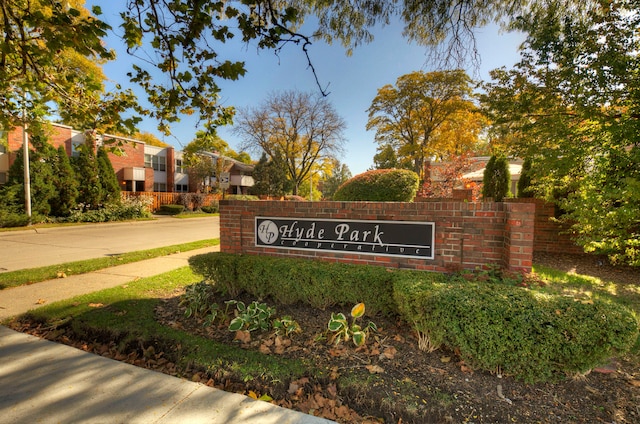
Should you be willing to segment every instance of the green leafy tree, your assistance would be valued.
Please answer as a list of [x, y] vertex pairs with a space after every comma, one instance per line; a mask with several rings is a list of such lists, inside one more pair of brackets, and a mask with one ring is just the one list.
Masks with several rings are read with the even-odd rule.
[[259, 106], [240, 111], [234, 131], [243, 138], [242, 146], [244, 150], [251, 151], [265, 152], [269, 158], [273, 159], [279, 156], [284, 160], [288, 174], [288, 178], [293, 184], [293, 194], [297, 195], [300, 186], [309, 176], [313, 169], [341, 152], [344, 141], [343, 134], [346, 124], [326, 98], [310, 93], [291, 91], [285, 91], [273, 95]]
[[323, 198], [327, 200], [333, 200], [333, 197], [338, 188], [348, 180], [352, 178], [351, 172], [346, 164], [342, 164], [336, 160], [334, 166], [330, 175], [326, 176], [323, 180], [322, 189]]
[[120, 194], [120, 187], [114, 170], [110, 160], [104, 147], [100, 147], [97, 152], [96, 159], [98, 168], [100, 184], [102, 188], [102, 196], [101, 203], [118, 203], [121, 201]]
[[254, 186], [250, 188], [251, 194], [258, 195], [274, 196], [277, 197], [285, 195], [289, 187], [286, 169], [281, 158], [277, 157], [270, 160], [264, 152], [256, 165], [253, 172], [253, 177], [255, 182]]
[[[230, 148], [227, 142], [220, 138], [215, 131], [197, 131], [194, 139], [183, 149], [183, 157], [184, 163], [187, 168], [190, 180], [196, 184], [200, 191], [204, 192], [212, 188], [206, 185], [210, 182], [212, 177], [216, 177], [224, 169], [224, 157], [228, 157], [233, 159], [240, 158], [242, 162], [246, 161], [248, 155], [239, 154]], [[215, 155], [218, 159], [214, 158]]]
[[530, 158], [526, 158], [523, 162], [520, 174], [517, 185], [517, 197], [522, 198], [530, 198], [534, 197], [532, 182], [533, 171], [532, 170], [532, 162]]
[[53, 170], [53, 184], [57, 191], [56, 195], [50, 202], [52, 215], [61, 217], [68, 216], [73, 208], [77, 206], [78, 188], [78, 182], [76, 178], [68, 156], [63, 146], [59, 146], [57, 153]]
[[104, 198], [103, 193], [103, 189], [100, 180], [100, 173], [98, 163], [93, 149], [89, 142], [78, 147], [78, 156], [72, 159], [72, 163], [77, 178], [79, 182], [78, 202], [83, 205], [84, 210], [99, 208]]
[[484, 102], [494, 124], [493, 132], [497, 137], [510, 136], [509, 153], [515, 156], [532, 158], [535, 162], [533, 182], [537, 193], [556, 202], [566, 213], [561, 218], [572, 224], [579, 244], [588, 252], [607, 254], [614, 261], [640, 265], [640, 205], [638, 165], [640, 156], [640, 147], [637, 136], [640, 132], [640, 61], [640, 37], [636, 29], [640, 26], [640, 14], [637, 2], [619, 0], [611, 2], [593, 2], [583, 4], [578, 13], [561, 2], [549, 1], [539, 4], [536, 13], [522, 17], [513, 25], [529, 35], [523, 46], [522, 59], [513, 70], [498, 69], [492, 73], [493, 81], [485, 86]]
[[[34, 148], [29, 155], [30, 181], [31, 203], [32, 212], [39, 215], [48, 216], [51, 212], [51, 207], [50, 202], [54, 199], [57, 194], [54, 184], [54, 179], [53, 168], [57, 159], [56, 150], [49, 145], [44, 137], [38, 136], [31, 137], [31, 143]], [[23, 150], [17, 152], [16, 158], [9, 170], [7, 185], [17, 185], [21, 187], [21, 192], [24, 193], [24, 161]]]
[[510, 196], [510, 180], [509, 163], [505, 156], [499, 155], [498, 156], [494, 155], [489, 160], [485, 168], [483, 176], [483, 183], [482, 194], [484, 198], [493, 198], [495, 202], [500, 202], [506, 197]]
[[[387, 85], [379, 89], [368, 110], [369, 118], [367, 125], [368, 130], [375, 129], [376, 133], [375, 138], [380, 146], [391, 146], [394, 150], [399, 162], [422, 177], [426, 159], [437, 154], [453, 153], [460, 150], [461, 146], [451, 145], [449, 134], [461, 128], [472, 128], [464, 123], [471, 120], [481, 120], [481, 116], [472, 100], [472, 81], [464, 71], [459, 70], [426, 73], [418, 71], [398, 77], [395, 86]], [[473, 144], [477, 143], [477, 133], [467, 138], [460, 137], [460, 140], [467, 139]]]
[[[104, 91], [103, 82], [104, 78], [100, 66], [104, 62], [115, 58], [114, 52], [106, 48], [102, 40], [110, 27], [90, 14], [83, 6], [83, 0], [73, 0], [62, 2], [51, 0], [6, 0], [0, 9], [2, 50], [0, 54], [0, 90], [3, 94], [0, 98], [0, 125], [4, 128], [12, 128], [26, 123], [33, 133], [37, 133], [43, 122], [42, 118], [51, 115], [54, 110], [70, 123], [88, 122], [92, 105], [107, 108], [101, 121], [114, 123], [131, 122], [128, 118], [121, 117], [127, 103], [132, 106], [132, 93], [125, 94], [128, 102], [112, 105], [108, 97], [98, 99]], [[102, 12], [96, 5], [92, 10], [96, 16]], [[124, 95], [112, 93], [113, 98]]]
[[378, 153], [375, 154], [373, 159], [374, 163], [373, 169], [391, 169], [399, 167], [399, 165], [395, 150], [391, 144], [384, 144], [384, 146], [378, 146]]

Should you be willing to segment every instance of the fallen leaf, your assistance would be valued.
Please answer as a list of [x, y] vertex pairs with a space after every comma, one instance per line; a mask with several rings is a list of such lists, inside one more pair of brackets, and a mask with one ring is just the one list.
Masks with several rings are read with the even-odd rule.
[[326, 389], [329, 395], [333, 398], [337, 397], [337, 388], [335, 384], [329, 384]]
[[287, 391], [291, 395], [297, 392], [300, 387], [297, 383], [293, 382], [291, 382]]
[[269, 402], [273, 400], [273, 398], [269, 396], [269, 395], [265, 393], [257, 399], [261, 401]]
[[44, 299], [39, 299], [34, 303], [40, 305], [46, 303], [46, 300]]
[[67, 274], [66, 273], [62, 271], [58, 271], [57, 274], [57, 278], [66, 278], [67, 276]]
[[441, 362], [444, 363], [449, 363], [451, 361], [451, 357], [449, 356], [442, 356], [440, 359]]
[[394, 347], [392, 346], [385, 349], [382, 354], [385, 358], [390, 359], [394, 359], [394, 358], [397, 353], [397, 349]]
[[383, 368], [377, 365], [367, 365], [365, 368], [372, 374], [380, 373], [381, 374], [385, 372]]
[[640, 387], [640, 380], [630, 380], [630, 384], [635, 387]]
[[88, 306], [94, 308], [99, 308], [104, 306], [104, 304], [102, 303], [89, 303]]
[[242, 343], [247, 343], [251, 340], [251, 336], [249, 332], [244, 330], [237, 330], [235, 334], [234, 340], [238, 340]]
[[460, 367], [461, 371], [465, 373], [473, 373], [473, 369], [464, 364], [463, 363]]
[[329, 349], [329, 352], [330, 356], [334, 357], [338, 357], [343, 356], [344, 352], [345, 354], [345, 349], [335, 348], [331, 348], [333, 349]]
[[259, 348], [260, 353], [265, 354], [271, 354], [271, 352], [270, 348], [263, 343], [263, 344], [260, 345]]

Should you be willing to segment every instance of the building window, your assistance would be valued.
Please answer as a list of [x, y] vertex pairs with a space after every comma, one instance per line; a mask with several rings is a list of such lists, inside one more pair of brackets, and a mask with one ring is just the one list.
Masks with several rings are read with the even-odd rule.
[[175, 172], [178, 173], [184, 173], [183, 163], [182, 159], [176, 159], [176, 167]]
[[188, 192], [188, 185], [186, 184], [176, 184], [175, 189], [176, 192]]
[[6, 184], [7, 180], [7, 173], [5, 172], [0, 172], [0, 185], [2, 185]]
[[154, 183], [153, 186], [153, 191], [156, 192], [166, 192], [167, 190], [166, 183]]
[[1, 141], [0, 143], [0, 154], [8, 152], [7, 151], [6, 147]]
[[166, 156], [159, 156], [155, 155], [145, 154], [145, 160], [144, 164], [145, 168], [153, 168], [154, 171], [166, 171]]

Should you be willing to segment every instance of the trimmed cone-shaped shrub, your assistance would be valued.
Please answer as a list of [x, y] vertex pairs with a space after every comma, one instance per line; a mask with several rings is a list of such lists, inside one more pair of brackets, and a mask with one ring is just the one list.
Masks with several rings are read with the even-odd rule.
[[419, 184], [419, 177], [415, 172], [403, 169], [381, 169], [369, 171], [355, 176], [340, 186], [334, 195], [334, 200], [339, 201], [386, 201], [409, 202], [414, 200]]

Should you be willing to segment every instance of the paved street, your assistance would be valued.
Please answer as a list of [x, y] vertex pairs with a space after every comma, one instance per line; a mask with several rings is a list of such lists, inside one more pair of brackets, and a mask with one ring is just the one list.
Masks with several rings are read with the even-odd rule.
[[113, 255], [130, 252], [219, 237], [219, 217], [180, 219], [165, 217], [151, 221], [97, 224], [0, 232], [0, 272], [4, 272]]

